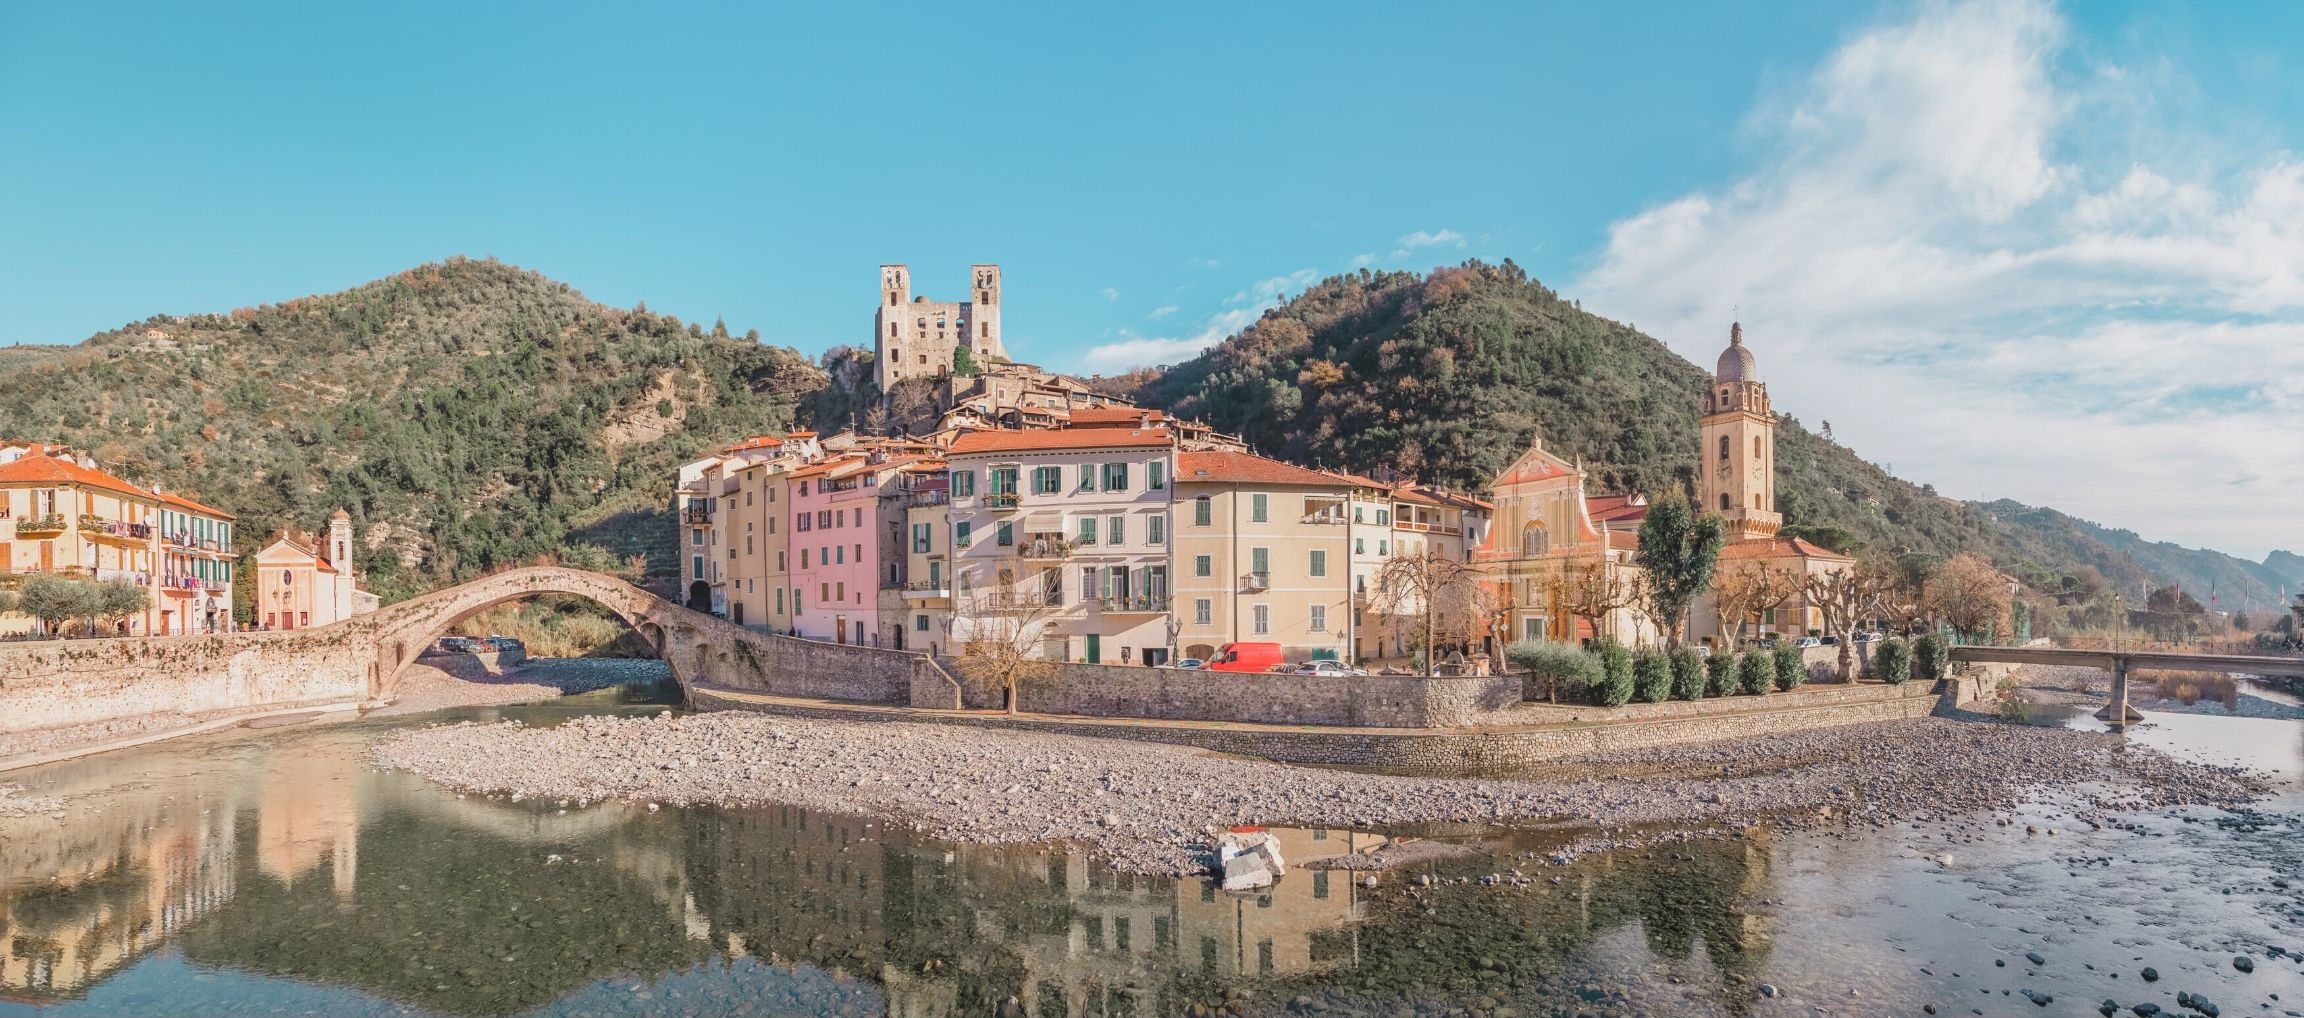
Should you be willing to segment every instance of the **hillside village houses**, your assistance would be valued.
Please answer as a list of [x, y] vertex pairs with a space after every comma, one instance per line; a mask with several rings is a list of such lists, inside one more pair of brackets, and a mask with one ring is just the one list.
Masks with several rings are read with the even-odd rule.
[[[1252, 454], [1236, 439], [1006, 358], [998, 343], [998, 267], [975, 265], [975, 301], [938, 306], [910, 297], [908, 269], [885, 265], [877, 341], [889, 382], [933, 376], [938, 407], [928, 434], [884, 436], [800, 433], [751, 439], [681, 467], [675, 485], [683, 559], [680, 594], [689, 605], [756, 629], [830, 641], [954, 654], [973, 640], [1021, 641], [1045, 659], [1144, 665], [1211, 656], [1227, 642], [1274, 641], [1289, 660], [1405, 660], [1418, 652], [1423, 604], [1387, 582], [1404, 559], [1463, 563], [1479, 589], [1447, 611], [1465, 616], [1442, 643], [1487, 650], [1514, 639], [1658, 643], [1664, 635], [1629, 596], [1646, 499], [1637, 493], [1593, 494], [1582, 465], [1544, 450], [1540, 438], [1478, 494], [1291, 464]], [[1823, 620], [1789, 578], [1849, 567], [1849, 558], [1776, 533], [1773, 413], [1737, 324], [1702, 406], [1705, 465], [1697, 497], [1730, 526], [1720, 573], [1767, 570], [1787, 596], [1728, 624], [1738, 638], [1819, 628]], [[1728, 637], [1710, 594], [1692, 610], [1684, 636], [1708, 644]], [[972, 350], [976, 374], [944, 372], [960, 347]]]
[[[138, 485], [98, 468], [88, 456], [60, 446], [26, 441], [0, 441], [0, 574], [56, 575], [131, 581], [151, 592], [145, 610], [118, 623], [124, 635], [175, 635], [231, 631], [235, 576], [231, 537], [235, 517], [183, 495]], [[18, 628], [37, 624], [24, 619], [0, 620]]]

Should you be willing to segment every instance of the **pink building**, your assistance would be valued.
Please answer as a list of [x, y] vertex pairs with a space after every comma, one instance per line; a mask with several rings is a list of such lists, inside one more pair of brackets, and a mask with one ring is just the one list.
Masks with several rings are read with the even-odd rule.
[[[902, 561], [888, 550], [897, 545], [904, 518], [901, 501], [883, 502], [883, 495], [895, 496], [898, 473], [882, 454], [850, 453], [795, 470], [788, 479], [792, 489], [789, 560], [794, 629], [805, 638], [869, 645], [881, 645], [880, 588], [901, 586]], [[881, 518], [884, 503], [893, 515]]]

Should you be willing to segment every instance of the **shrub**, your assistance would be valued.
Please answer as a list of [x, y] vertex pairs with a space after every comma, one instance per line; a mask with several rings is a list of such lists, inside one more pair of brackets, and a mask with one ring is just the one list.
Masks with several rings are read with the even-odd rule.
[[1672, 665], [1669, 659], [1662, 651], [1654, 649], [1643, 649], [1634, 656], [1634, 669], [1637, 698], [1643, 702], [1653, 703], [1662, 702], [1670, 697], [1673, 683]]
[[1754, 650], [1743, 655], [1739, 664], [1739, 680], [1744, 694], [1757, 695], [1766, 693], [1772, 684], [1775, 676], [1775, 665], [1773, 656], [1765, 651]]
[[1719, 697], [1731, 695], [1736, 689], [1736, 660], [1726, 653], [1717, 650], [1705, 659], [1706, 679], [1706, 692], [1708, 696]]
[[1611, 639], [1597, 643], [1594, 653], [1600, 665], [1600, 680], [1592, 686], [1594, 704], [1605, 707], [1621, 706], [1630, 700], [1636, 687], [1631, 653], [1625, 648]]
[[1807, 666], [1801, 650], [1787, 642], [1779, 645], [1774, 649], [1775, 685], [1779, 691], [1789, 691], [1799, 686], [1807, 677]]
[[1912, 646], [1912, 657], [1918, 666], [1921, 677], [1931, 681], [1939, 681], [1949, 677], [1950, 647], [1945, 638], [1939, 633], [1929, 632], [1918, 638]]
[[1543, 640], [1522, 640], [1508, 644], [1504, 652], [1508, 667], [1524, 674], [1530, 687], [1523, 692], [1532, 699], [1539, 688], [1571, 702], [1584, 698], [1600, 678], [1600, 661], [1576, 646]]
[[1911, 648], [1900, 638], [1890, 637], [1880, 641], [1874, 652], [1873, 661], [1876, 674], [1882, 681], [1892, 684], [1900, 684], [1908, 680], [1911, 674]]
[[1670, 655], [1672, 675], [1672, 694], [1675, 698], [1685, 700], [1698, 700], [1704, 695], [1706, 682], [1705, 661], [1693, 647], [1683, 645], [1673, 649]]

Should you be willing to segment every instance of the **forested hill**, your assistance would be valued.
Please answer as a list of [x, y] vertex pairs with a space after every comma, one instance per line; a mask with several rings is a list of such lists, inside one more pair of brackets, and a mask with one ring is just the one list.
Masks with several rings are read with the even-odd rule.
[[[1508, 463], [1540, 432], [1548, 450], [1587, 463], [1598, 491], [1656, 491], [1693, 485], [1700, 399], [1710, 374], [1632, 327], [1589, 313], [1528, 277], [1509, 261], [1494, 267], [1477, 261], [1423, 275], [1365, 270], [1325, 280], [1189, 362], [1131, 377], [1122, 383], [1140, 400], [1245, 436], [1259, 451], [1310, 464], [1366, 470], [1384, 466], [1474, 490]], [[1786, 415], [1777, 433], [1779, 506], [1789, 527], [1837, 549], [1926, 558], [1975, 549], [2045, 590], [2063, 587], [2063, 577], [2091, 568], [2117, 590], [2147, 582], [2250, 582], [2264, 568], [2210, 551], [2187, 556], [2126, 554], [2109, 532], [2087, 533], [2061, 513], [1979, 507], [1906, 483]]]
[[551, 554], [592, 568], [614, 566], [644, 551], [669, 564], [672, 530], [663, 523], [669, 480], [677, 462], [742, 436], [790, 426], [795, 407], [823, 385], [823, 375], [797, 352], [647, 312], [606, 307], [538, 274], [489, 261], [453, 259], [337, 293], [220, 314], [154, 317], [68, 347], [16, 348], [0, 370], [0, 437], [67, 442], [129, 479], [185, 491], [239, 515], [238, 548], [245, 553], [284, 523], [314, 529], [339, 505], [356, 516], [371, 587], [389, 600], [500, 566]]

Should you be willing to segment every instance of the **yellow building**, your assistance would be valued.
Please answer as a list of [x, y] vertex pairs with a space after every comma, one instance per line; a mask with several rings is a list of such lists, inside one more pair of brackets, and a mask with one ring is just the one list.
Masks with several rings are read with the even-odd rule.
[[1390, 541], [1389, 525], [1354, 524], [1350, 511], [1352, 484], [1338, 477], [1246, 453], [1225, 451], [1179, 451], [1172, 505], [1176, 646], [1181, 657], [1208, 659], [1226, 642], [1278, 642], [1287, 660], [1343, 659], [1353, 646], [1352, 545], [1356, 531], [1371, 531]]
[[63, 448], [36, 443], [0, 442], [0, 573], [60, 575], [135, 582], [151, 593], [146, 611], [122, 621], [122, 635], [165, 635], [230, 631], [234, 561], [231, 543], [232, 515], [180, 495], [148, 489], [97, 468], [93, 461]]

